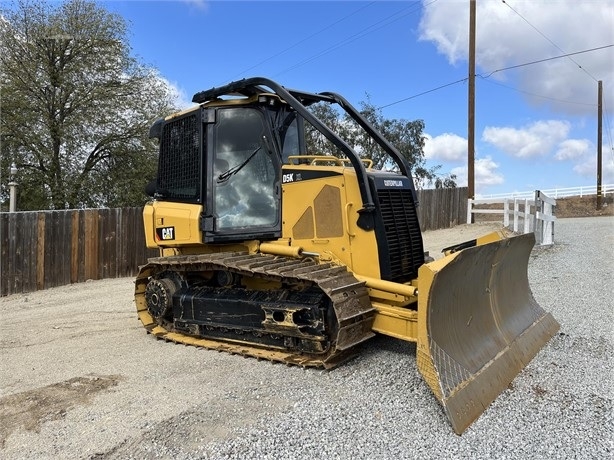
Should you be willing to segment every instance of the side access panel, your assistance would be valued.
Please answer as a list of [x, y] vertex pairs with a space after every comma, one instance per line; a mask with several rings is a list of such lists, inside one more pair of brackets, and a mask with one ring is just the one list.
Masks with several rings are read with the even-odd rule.
[[165, 201], [158, 201], [145, 205], [143, 216], [147, 248], [166, 247], [173, 247], [202, 244], [202, 237], [199, 226], [200, 218], [203, 209], [201, 205], [195, 204], [167, 202]]

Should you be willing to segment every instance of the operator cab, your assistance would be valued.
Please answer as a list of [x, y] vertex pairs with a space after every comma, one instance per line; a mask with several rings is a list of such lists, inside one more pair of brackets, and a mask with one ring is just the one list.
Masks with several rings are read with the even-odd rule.
[[275, 239], [281, 237], [281, 158], [298, 154], [300, 147], [297, 117], [276, 95], [261, 95], [241, 99], [215, 99], [196, 108], [156, 122], [150, 130], [150, 137], [157, 137], [160, 141], [158, 176], [153, 196], [156, 200], [200, 204], [204, 207], [200, 224], [204, 243], [218, 243], [256, 239], [260, 240]]

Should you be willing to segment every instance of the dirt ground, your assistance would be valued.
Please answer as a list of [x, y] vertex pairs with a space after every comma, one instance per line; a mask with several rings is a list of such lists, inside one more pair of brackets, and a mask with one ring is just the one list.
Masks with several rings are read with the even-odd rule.
[[[286, 367], [208, 351], [198, 351], [203, 357], [195, 361], [193, 348], [165, 343], [147, 335], [137, 319], [133, 300], [134, 280], [130, 278], [95, 281], [0, 298], [0, 316], [4, 324], [0, 337], [0, 458], [22, 459], [75, 458], [93, 459], [156, 458], [159, 447], [182, 445], [184, 450], [229, 438], [238, 428], [251, 426], [259, 415], [286, 413], [296, 402], [276, 392], [285, 385], [297, 387], [312, 385], [318, 389], [324, 378], [319, 374], [307, 374], [301, 369], [281, 371]], [[479, 222], [474, 224], [423, 233], [425, 250], [434, 258], [441, 258], [441, 249], [501, 229], [501, 222]], [[557, 215], [589, 216], [592, 202], [589, 198], [557, 200]], [[603, 211], [612, 212], [614, 208], [610, 201]], [[540, 387], [534, 387], [536, 395], [542, 398]], [[419, 410], [431, 410], [429, 405]]]
[[466, 224], [458, 225], [450, 229], [445, 229], [423, 232], [424, 249], [429, 255], [435, 259], [443, 257], [441, 250], [446, 247], [465, 242], [495, 231], [503, 230], [503, 226], [501, 222], [490, 222], [477, 222], [473, 224]]
[[[196, 399], [209, 401], [224, 417], [202, 424], [198, 433], [191, 433], [192, 438], [201, 441], [223, 438], [230, 428], [249, 423], [255, 414], [283, 410], [285, 406], [276, 404], [274, 396], [266, 399], [266, 407], [258, 398], [250, 400], [251, 408], [226, 395], [245, 392], [243, 383], [226, 379], [231, 368], [251, 367], [255, 381], [267, 381], [268, 366], [253, 365], [256, 360], [235, 360], [222, 353], [212, 354], [197, 366], [187, 358], [186, 347], [169, 345], [147, 336], [136, 317], [133, 300], [133, 278], [95, 281], [0, 298], [0, 316], [5, 324], [0, 339], [0, 458], [121, 458], [130, 452], [130, 444], [118, 444], [118, 439], [130, 439], [126, 433], [137, 431], [147, 432], [173, 415], [181, 414]], [[483, 223], [424, 233], [425, 247], [436, 259], [443, 247], [468, 240], [501, 227], [496, 223]], [[172, 388], [183, 388], [179, 393]]]
[[597, 196], [571, 197], [557, 199], [555, 214], [558, 218], [577, 217], [606, 216], [614, 215], [614, 195], [610, 194], [602, 198], [601, 208], [597, 210]]

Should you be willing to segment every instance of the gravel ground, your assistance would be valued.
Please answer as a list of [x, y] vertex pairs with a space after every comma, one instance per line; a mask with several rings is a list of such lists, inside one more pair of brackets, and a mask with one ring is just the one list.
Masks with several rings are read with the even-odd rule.
[[[419, 375], [415, 363], [415, 345], [382, 336], [365, 343], [359, 357], [332, 371], [307, 370], [157, 341], [146, 334], [136, 318], [132, 299], [133, 279], [104, 280], [0, 298], [0, 314], [4, 325], [0, 337], [0, 459], [141, 459], [160, 458], [187, 459], [308, 458], [312, 459], [571, 458], [613, 458], [613, 403], [614, 217], [560, 219], [555, 226], [555, 246], [535, 249], [530, 258], [529, 276], [535, 298], [561, 322], [561, 331], [462, 436], [454, 435], [442, 410]], [[425, 233], [426, 246], [434, 256], [435, 249], [471, 238], [493, 227], [491, 223]]]

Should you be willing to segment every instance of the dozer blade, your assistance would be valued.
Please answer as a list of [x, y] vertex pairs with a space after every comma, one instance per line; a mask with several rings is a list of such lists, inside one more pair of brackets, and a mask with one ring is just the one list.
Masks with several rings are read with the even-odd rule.
[[527, 273], [529, 256], [536, 240], [531, 233], [465, 249], [420, 267], [418, 281], [419, 285], [417, 365], [421, 373], [442, 405], [456, 433], [461, 434], [512, 381], [559, 329], [559, 323], [538, 305], [530, 290]]

